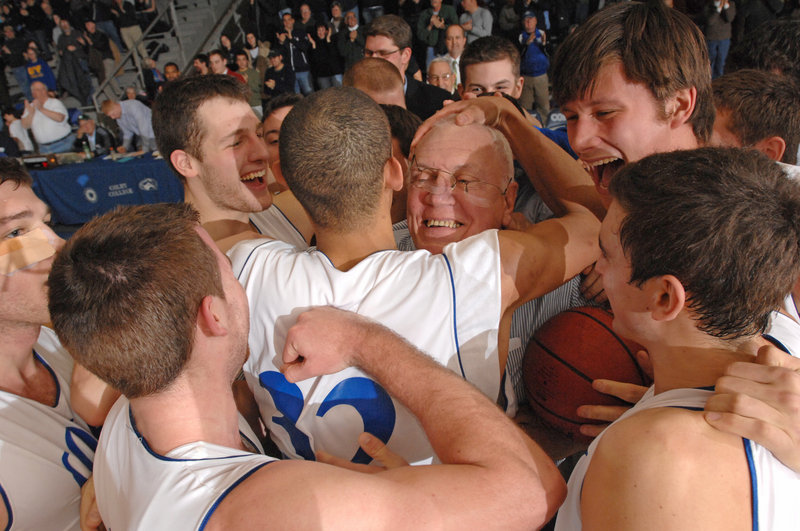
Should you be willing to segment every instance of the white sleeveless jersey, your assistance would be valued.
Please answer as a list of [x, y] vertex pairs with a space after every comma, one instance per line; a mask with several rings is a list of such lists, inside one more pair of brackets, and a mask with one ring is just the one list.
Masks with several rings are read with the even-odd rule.
[[358, 446], [357, 437], [363, 430], [374, 434], [410, 463], [429, 463], [434, 456], [423, 430], [413, 415], [362, 372], [354, 368], [293, 384], [287, 382], [279, 371], [287, 331], [300, 313], [313, 306], [330, 305], [365, 315], [395, 331], [442, 364], [474, 384], [494, 402], [501, 388], [496, 334], [501, 314], [499, 245], [496, 231], [492, 230], [446, 247], [442, 256], [426, 252], [379, 251], [369, 256], [348, 271], [338, 271], [324, 254], [314, 250], [295, 252], [290, 245], [266, 239], [241, 243], [230, 252], [234, 270], [246, 290], [251, 309], [250, 356], [244, 366], [245, 375], [259, 405], [261, 415], [275, 442], [287, 457], [312, 459], [318, 449], [362, 464], [371, 460]]
[[[183, 445], [162, 456], [154, 452], [137, 430], [131, 414], [129, 401], [122, 396], [109, 412], [100, 437], [94, 469], [95, 492], [99, 510], [107, 530], [114, 531], [168, 529], [172, 531], [203, 529], [220, 502], [240, 483], [254, 472], [275, 459], [267, 456], [199, 441]], [[256, 438], [243, 418], [239, 416], [240, 431], [247, 442], [261, 452]]]
[[766, 331], [766, 335], [775, 340], [785, 350], [791, 353], [800, 352], [800, 325], [790, 317], [774, 310], [770, 315], [769, 323]]
[[[797, 494], [800, 490], [800, 475], [785, 466], [766, 449], [747, 439], [743, 439], [744, 447], [750, 474], [753, 510], [752, 530], [797, 530]], [[585, 475], [591, 459], [603, 432], [590, 445], [586, 454], [577, 463], [569, 479], [567, 498], [558, 513], [555, 529], [559, 531], [577, 530], [581, 528], [580, 496]], [[712, 393], [710, 389], [695, 389], [687, 388], [675, 389], [655, 395], [652, 386], [637, 404], [621, 416], [621, 420], [642, 410], [660, 407], [676, 407], [701, 410]]]
[[273, 204], [264, 211], [249, 214], [249, 220], [259, 233], [290, 244], [299, 250], [306, 249], [308, 244], [300, 232], [277, 206]]
[[71, 357], [63, 348], [52, 330], [42, 327], [39, 338], [34, 347], [35, 354], [50, 372], [57, 383], [57, 402], [53, 407], [0, 390], [0, 496], [9, 515], [10, 529], [45, 529], [50, 530], [79, 529], [80, 488], [91, 473], [96, 441], [86, 424], [71, 410], [69, 388], [73, 362]]

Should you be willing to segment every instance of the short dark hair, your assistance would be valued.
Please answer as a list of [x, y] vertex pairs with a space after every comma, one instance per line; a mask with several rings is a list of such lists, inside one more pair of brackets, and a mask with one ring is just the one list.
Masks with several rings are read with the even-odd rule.
[[6, 106], [3, 110], [3, 115], [10, 114], [14, 116], [16, 118], [20, 118], [22, 114], [22, 111], [17, 109], [13, 106]]
[[471, 65], [499, 61], [507, 59], [511, 62], [513, 75], [518, 78], [520, 75], [520, 54], [518, 48], [506, 38], [495, 36], [485, 36], [477, 39], [466, 46], [459, 61], [460, 76], [462, 83], [466, 83], [466, 68]]
[[761, 140], [774, 136], [782, 138], [787, 145], [781, 161], [788, 164], [796, 164], [798, 145], [800, 141], [800, 88], [791, 77], [760, 70], [744, 69], [723, 75], [712, 82], [714, 102], [718, 112], [724, 110], [730, 111], [729, 128], [738, 138], [743, 146], [752, 146]]
[[173, 67], [177, 70], [179, 70], [179, 69], [178, 65], [174, 62], [167, 62], [166, 64], [165, 62], [164, 69], [166, 69], [166, 68], [171, 66]]
[[689, 121], [698, 140], [704, 144], [709, 138], [713, 127], [714, 111], [711, 95], [711, 74], [706, 41], [701, 31], [686, 15], [667, 7], [659, 0], [650, 0], [647, 4], [636, 2], [614, 4], [596, 13], [569, 36], [558, 49], [552, 67], [553, 95], [559, 106], [593, 91], [599, 71], [605, 66], [618, 62], [622, 64], [625, 76], [632, 82], [645, 84], [661, 107], [661, 114], [666, 117], [665, 102], [679, 90], [695, 87], [697, 91], [696, 104]]
[[23, 166], [15, 158], [9, 157], [0, 158], [0, 185], [8, 181], [15, 183], [15, 188], [17, 188], [21, 185], [25, 185], [31, 187], [33, 184], [33, 180], [31, 176]]
[[265, 119], [276, 110], [286, 107], [292, 107], [303, 99], [303, 95], [299, 93], [288, 92], [279, 94], [271, 98], [264, 104], [263, 113], [264, 120]]
[[322, 227], [351, 230], [363, 227], [373, 221], [383, 188], [383, 168], [391, 156], [390, 128], [385, 114], [375, 102], [359, 90], [349, 87], [339, 87], [316, 92], [298, 102], [288, 114], [282, 124], [279, 148], [282, 173], [290, 187], [314, 223]]
[[422, 121], [416, 114], [404, 108], [397, 105], [387, 104], [380, 104], [389, 122], [392, 137], [398, 139], [402, 153], [405, 158], [409, 158], [411, 145], [413, 139]]
[[206, 76], [183, 78], [167, 84], [153, 103], [152, 122], [158, 149], [172, 170], [183, 180], [184, 178], [171, 163], [170, 158], [171, 153], [177, 150], [183, 150], [198, 160], [203, 160], [200, 147], [205, 136], [205, 124], [201, 123], [197, 110], [204, 102], [218, 97], [248, 103], [249, 91], [247, 86], [230, 76], [211, 74]]
[[765, 331], [771, 311], [777, 308], [800, 275], [800, 185], [789, 179], [777, 164], [756, 151], [738, 148], [702, 148], [694, 150], [655, 154], [624, 166], [611, 182], [610, 192], [625, 212], [619, 235], [622, 247], [631, 264], [631, 283], [638, 285], [660, 275], [674, 275], [683, 285], [687, 294], [687, 306], [696, 316], [698, 329], [712, 336], [728, 340], [754, 335]]
[[399, 16], [390, 14], [374, 18], [367, 28], [366, 32], [366, 36], [384, 36], [392, 40], [401, 50], [412, 46], [412, 42], [413, 36], [411, 28], [407, 22]]
[[220, 273], [215, 254], [197, 233], [199, 214], [186, 203], [162, 204], [120, 207], [89, 222], [73, 235], [54, 261], [50, 277], [49, 308], [54, 328], [63, 344], [80, 364], [130, 398], [151, 395], [168, 387], [180, 373], [192, 350], [197, 313], [203, 298], [210, 295], [225, 298]]
[[344, 74], [342, 82], [343, 86], [354, 87], [367, 91], [371, 91], [380, 93], [398, 89], [402, 90], [403, 82], [403, 78], [396, 66], [388, 61], [377, 57], [363, 57], [351, 66]]
[[227, 62], [227, 52], [219, 48], [218, 48], [211, 50], [208, 54], [209, 59], [211, 58], [210, 57], [214, 55], [218, 55], [224, 60]]
[[204, 64], [208, 67], [209, 66], [209, 56], [205, 54], [201, 53], [194, 57], [194, 59], [199, 61]]
[[794, 19], [781, 19], [766, 22], [747, 32], [731, 49], [726, 61], [725, 68], [726, 73], [747, 68], [765, 70], [784, 74], [792, 77], [800, 83], [800, 20]]

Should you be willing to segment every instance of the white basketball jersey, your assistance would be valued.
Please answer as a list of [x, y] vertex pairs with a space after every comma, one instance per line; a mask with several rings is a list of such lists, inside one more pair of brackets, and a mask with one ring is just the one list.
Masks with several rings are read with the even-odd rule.
[[58, 387], [56, 405], [52, 407], [0, 390], [0, 495], [9, 515], [9, 529], [45, 529], [50, 530], [79, 529], [80, 488], [91, 473], [96, 442], [87, 425], [71, 410], [69, 388], [73, 362], [71, 357], [63, 348], [52, 330], [42, 327], [34, 352], [41, 363], [50, 371]]
[[259, 405], [261, 415], [277, 445], [287, 457], [312, 459], [318, 449], [362, 464], [371, 460], [358, 446], [357, 437], [363, 430], [374, 434], [410, 463], [431, 462], [434, 454], [417, 419], [366, 374], [354, 368], [293, 384], [288, 382], [279, 371], [287, 331], [301, 312], [314, 306], [330, 305], [365, 315], [395, 331], [442, 364], [474, 384], [494, 402], [501, 388], [496, 334], [501, 315], [500, 264], [497, 231], [491, 230], [446, 247], [443, 253], [384, 251], [373, 253], [348, 271], [338, 271], [321, 251], [295, 252], [290, 245], [269, 239], [241, 243], [230, 252], [234, 270], [246, 290], [251, 309], [250, 356], [244, 367], [245, 375]]
[[[170, 529], [174, 531], [202, 529], [217, 507], [231, 490], [257, 470], [275, 459], [267, 456], [199, 441], [183, 445], [162, 456], [153, 451], [138, 431], [131, 414], [129, 401], [122, 396], [109, 412], [100, 437], [94, 469], [94, 481], [98, 508], [106, 528], [113, 531]], [[261, 451], [256, 438], [243, 418], [239, 416], [240, 431], [250, 445]]]
[[[796, 498], [800, 488], [800, 475], [785, 466], [766, 449], [747, 439], [743, 439], [744, 448], [750, 473], [753, 510], [753, 530], [790, 530], [797, 529]], [[590, 444], [586, 454], [577, 463], [569, 479], [567, 498], [559, 511], [555, 529], [559, 531], [571, 531], [581, 529], [580, 497], [584, 478], [593, 454], [605, 431]], [[655, 395], [652, 386], [636, 405], [622, 415], [618, 421], [645, 409], [660, 407], [677, 407], [693, 409], [702, 409], [713, 391], [706, 389], [675, 389]]]
[[290, 244], [299, 250], [306, 249], [308, 244], [300, 232], [277, 206], [273, 204], [264, 211], [249, 214], [249, 220], [259, 233]]

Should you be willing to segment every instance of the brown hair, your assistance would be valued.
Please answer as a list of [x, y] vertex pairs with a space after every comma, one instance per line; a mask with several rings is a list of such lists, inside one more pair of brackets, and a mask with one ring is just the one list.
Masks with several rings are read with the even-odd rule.
[[485, 36], [477, 39], [466, 46], [459, 61], [460, 75], [462, 83], [466, 83], [466, 67], [471, 65], [499, 61], [507, 59], [512, 63], [512, 73], [515, 78], [520, 77], [520, 54], [518, 48], [507, 39], [496, 36]]
[[74, 234], [54, 261], [50, 275], [49, 309], [55, 331], [77, 362], [131, 399], [165, 390], [179, 374], [191, 353], [198, 310], [204, 297], [210, 295], [224, 297], [219, 268], [214, 253], [197, 233], [199, 215], [189, 204], [163, 204], [121, 207], [89, 222]]
[[790, 164], [796, 164], [798, 145], [800, 141], [800, 88], [790, 77], [759, 70], [744, 69], [727, 74], [713, 81], [712, 86], [715, 107], [720, 111], [725, 110], [730, 111], [729, 128], [738, 138], [743, 146], [752, 146], [761, 140], [774, 136], [784, 139], [786, 148], [781, 161]]
[[366, 32], [366, 36], [384, 36], [392, 40], [401, 50], [412, 46], [412, 40], [413, 36], [411, 28], [407, 22], [399, 16], [390, 14], [374, 18], [367, 28]]
[[631, 264], [631, 283], [640, 285], [652, 277], [674, 275], [683, 285], [687, 294], [687, 306], [696, 316], [698, 329], [713, 336], [730, 340], [764, 332], [771, 311], [777, 308], [800, 274], [800, 184], [788, 179], [777, 164], [754, 150], [735, 148], [702, 148], [695, 150], [655, 154], [623, 167], [611, 182], [610, 191], [626, 214], [619, 232], [622, 247]]
[[714, 119], [714, 109], [711, 97], [711, 75], [707, 47], [703, 34], [686, 15], [664, 6], [662, 0], [652, 0], [646, 4], [636, 2], [618, 3], [599, 11], [572, 33], [559, 48], [553, 63], [553, 96], [560, 106], [593, 91], [598, 73], [603, 67], [615, 62], [621, 63], [626, 77], [632, 82], [645, 84], [661, 107], [661, 111], [665, 118], [665, 102], [679, 90], [695, 87], [697, 91], [696, 104], [689, 121], [698, 140], [704, 144], [710, 137]]

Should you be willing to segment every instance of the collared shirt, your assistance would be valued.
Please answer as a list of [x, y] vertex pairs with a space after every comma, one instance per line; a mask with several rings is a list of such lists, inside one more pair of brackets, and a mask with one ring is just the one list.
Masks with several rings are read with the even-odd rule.
[[134, 135], [146, 138], [154, 138], [154, 134], [151, 121], [151, 110], [145, 105], [137, 100], [124, 100], [119, 102], [122, 110], [121, 115], [117, 122], [123, 133], [123, 139], [126, 145], [131, 140]]

